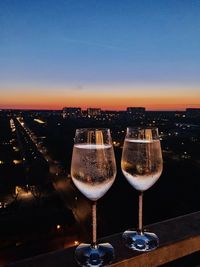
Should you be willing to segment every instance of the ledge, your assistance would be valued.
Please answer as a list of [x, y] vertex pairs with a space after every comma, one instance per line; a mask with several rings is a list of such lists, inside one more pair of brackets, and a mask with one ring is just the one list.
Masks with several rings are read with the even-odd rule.
[[[194, 213], [172, 219], [147, 226], [146, 228], [151, 231], [156, 233], [159, 237], [160, 241], [160, 245], [158, 249], [147, 253], [139, 253], [126, 248], [123, 243], [121, 237], [121, 233], [107, 237], [101, 240], [103, 242], [110, 242], [115, 249], [116, 259], [110, 266], [117, 267], [149, 267], [158, 266], [175, 260], [191, 254], [200, 250], [200, 211], [195, 213]], [[68, 249], [52, 252], [28, 259], [7, 265], [7, 267], [67, 267], [73, 267], [77, 265], [74, 259], [74, 253], [75, 247], [73, 247]]]

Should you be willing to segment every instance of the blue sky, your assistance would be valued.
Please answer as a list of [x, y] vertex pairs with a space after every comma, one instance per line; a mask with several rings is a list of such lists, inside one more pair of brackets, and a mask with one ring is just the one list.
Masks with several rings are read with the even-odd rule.
[[94, 95], [96, 86], [102, 85], [104, 89], [114, 92], [114, 84], [120, 84], [122, 88], [131, 85], [133, 92], [139, 90], [140, 86], [145, 87], [149, 94], [155, 84], [168, 89], [169, 93], [182, 85], [192, 91], [195, 86], [195, 92], [191, 91], [194, 97], [199, 97], [196, 93], [200, 84], [200, 1], [187, 0], [138, 0], [134, 1], [130, 0], [36, 0], [2, 0], [0, 5], [0, 89], [6, 98], [6, 92], [22, 94], [20, 88], [33, 92], [38, 93], [42, 90], [51, 90], [55, 91], [60, 87], [74, 90], [94, 85]]

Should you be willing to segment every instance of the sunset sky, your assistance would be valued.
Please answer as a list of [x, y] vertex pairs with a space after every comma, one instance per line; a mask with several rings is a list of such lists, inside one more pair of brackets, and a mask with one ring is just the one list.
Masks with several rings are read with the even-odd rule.
[[128, 106], [143, 106], [150, 110], [182, 110], [188, 107], [200, 107], [200, 1], [195, 0], [107, 0], [5, 0], [0, 2], [0, 108], [53, 109], [60, 109], [65, 106], [98, 107], [105, 109], [124, 109]]

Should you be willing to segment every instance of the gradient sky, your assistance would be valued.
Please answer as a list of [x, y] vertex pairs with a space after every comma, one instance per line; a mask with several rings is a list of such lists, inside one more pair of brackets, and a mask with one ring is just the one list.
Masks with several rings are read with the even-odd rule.
[[144, 106], [148, 109], [155, 110], [180, 110], [189, 107], [200, 107], [200, 0], [84, 0], [0, 0], [0, 108], [47, 108], [60, 109], [65, 106], [100, 107], [107, 109], [123, 109], [129, 106]]

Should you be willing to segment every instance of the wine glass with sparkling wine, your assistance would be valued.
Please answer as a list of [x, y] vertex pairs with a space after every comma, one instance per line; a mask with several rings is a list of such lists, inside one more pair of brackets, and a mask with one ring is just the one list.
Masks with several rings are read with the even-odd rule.
[[157, 128], [138, 128], [128, 127], [125, 139], [123, 148], [121, 165], [122, 171], [125, 177], [128, 181], [135, 189], [139, 191], [139, 221], [138, 230], [134, 231], [128, 230], [123, 233], [123, 238], [125, 242], [126, 246], [134, 250], [141, 251], [150, 251], [158, 247], [159, 243], [159, 240], [156, 234], [144, 231], [143, 227], [142, 218], [143, 192], [151, 187], [159, 178], [162, 172], [163, 166], [161, 147]]
[[107, 192], [114, 182], [116, 174], [116, 166], [114, 152], [110, 133], [110, 129], [77, 129], [75, 135], [73, 153], [72, 157], [71, 172], [72, 179], [75, 185], [86, 197], [92, 201], [92, 223], [93, 227], [92, 240], [91, 244], [80, 244], [76, 249], [75, 254], [75, 258], [78, 264], [82, 266], [103, 266], [109, 264], [114, 259], [114, 248], [108, 243], [98, 244], [96, 236], [96, 206], [97, 200], [103, 196]]

